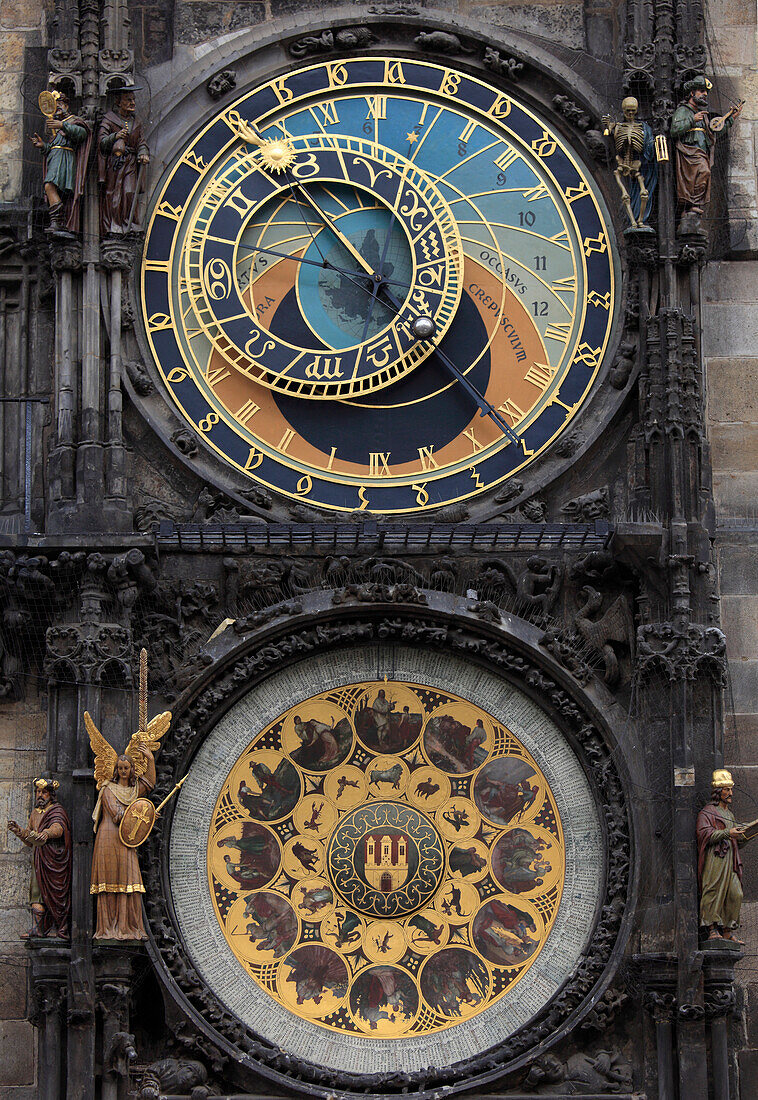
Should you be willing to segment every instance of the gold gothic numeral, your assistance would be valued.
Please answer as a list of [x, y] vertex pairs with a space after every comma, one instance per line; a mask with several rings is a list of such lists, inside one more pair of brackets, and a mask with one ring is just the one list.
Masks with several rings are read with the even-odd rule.
[[588, 237], [583, 240], [583, 245], [585, 256], [589, 257], [593, 252], [597, 252], [601, 254], [605, 253], [607, 249], [607, 241], [604, 233], [602, 232], [595, 238]]
[[248, 457], [245, 463], [245, 469], [248, 470], [254, 469], [260, 466], [263, 460], [263, 453], [252, 446], [249, 451]]
[[188, 150], [182, 158], [182, 163], [186, 164], [200, 174], [204, 171], [207, 166], [203, 158], [199, 156], [192, 150]]
[[157, 214], [175, 221], [177, 222], [180, 220], [182, 212], [182, 206], [173, 206], [166, 201], [163, 201], [158, 207], [156, 211]]
[[582, 180], [578, 186], [567, 188], [564, 192], [564, 196], [569, 205], [590, 194], [589, 188], [586, 181]]
[[592, 348], [588, 343], [584, 342], [577, 347], [573, 362], [578, 363], [580, 362], [591, 368], [597, 367], [602, 348]]
[[426, 489], [426, 483], [413, 483], [411, 487], [414, 492], [416, 492], [416, 503], [421, 507], [425, 507], [428, 503], [429, 499], [429, 495]]
[[512, 103], [508, 96], [500, 94], [489, 109], [487, 113], [498, 119], [504, 118], [508, 116], [512, 107]]
[[405, 78], [401, 62], [397, 61], [392, 61], [386, 58], [385, 62], [384, 83], [393, 84], [406, 84], [406, 78]]
[[348, 71], [344, 64], [340, 62], [333, 62], [328, 64], [327, 69], [330, 87], [340, 87], [344, 86], [348, 79]]
[[551, 156], [555, 151], [557, 147], [557, 143], [547, 132], [543, 130], [542, 137], [531, 142], [531, 147], [535, 154], [541, 158], [546, 158]]
[[456, 96], [461, 82], [461, 75], [446, 69], [439, 89], [440, 94], [448, 96]]
[[595, 307], [609, 311], [611, 304], [611, 292], [607, 292], [603, 295], [600, 295], [597, 291], [593, 291], [587, 295], [588, 302]]

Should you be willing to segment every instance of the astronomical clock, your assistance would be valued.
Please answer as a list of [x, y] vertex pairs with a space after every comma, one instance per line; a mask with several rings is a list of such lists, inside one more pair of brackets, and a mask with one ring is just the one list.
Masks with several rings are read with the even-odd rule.
[[182, 147], [156, 191], [147, 229], [139, 288], [145, 336], [167, 400], [227, 470], [296, 502], [338, 512], [413, 514], [487, 493], [540, 459], [593, 397], [616, 319], [619, 277], [607, 212], [590, 172], [541, 112], [482, 79], [430, 61], [367, 56], [307, 65], [256, 86], [220, 111]]
[[[327, 1097], [334, 1088], [385, 1097], [405, 1086], [417, 1094], [491, 1079], [584, 1012], [601, 983], [619, 932], [628, 870], [621, 825], [613, 852], [600, 781], [623, 817], [623, 791], [595, 712], [546, 675], [535, 632], [516, 643], [491, 615], [489, 630], [460, 597], [389, 584], [378, 565], [378, 583], [299, 593], [297, 600], [221, 632], [212, 662], [175, 714], [174, 780], [189, 774], [159, 825], [161, 861], [147, 884], [152, 926], [168, 987], [236, 1066]], [[138, 286], [143, 346], [164, 410], [198, 438], [198, 472], [241, 493], [265, 490], [280, 509], [309, 508], [337, 523], [342, 514], [434, 519], [435, 509], [501, 493], [510, 480], [541, 470], [567, 432], [592, 419], [620, 326], [619, 261], [608, 211], [592, 172], [543, 103], [471, 66], [466, 71], [427, 57], [370, 53], [311, 61], [243, 83], [166, 153], [147, 216]]]

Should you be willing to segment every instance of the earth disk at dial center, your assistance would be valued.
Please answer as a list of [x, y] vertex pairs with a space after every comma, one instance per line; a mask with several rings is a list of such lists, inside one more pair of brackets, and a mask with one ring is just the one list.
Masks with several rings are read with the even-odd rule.
[[326, 859], [327, 874], [334, 889], [350, 908], [368, 917], [401, 919], [429, 905], [442, 883], [446, 867], [444, 842], [434, 823], [426, 814], [406, 804], [379, 800], [357, 808], [339, 821], [329, 841]]

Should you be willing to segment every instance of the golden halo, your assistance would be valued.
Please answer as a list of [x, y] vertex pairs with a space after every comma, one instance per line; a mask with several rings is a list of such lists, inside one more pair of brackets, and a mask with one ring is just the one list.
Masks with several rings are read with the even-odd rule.
[[287, 170], [294, 162], [296, 154], [291, 142], [285, 138], [279, 138], [266, 141], [261, 144], [258, 151], [265, 168], [277, 174]]

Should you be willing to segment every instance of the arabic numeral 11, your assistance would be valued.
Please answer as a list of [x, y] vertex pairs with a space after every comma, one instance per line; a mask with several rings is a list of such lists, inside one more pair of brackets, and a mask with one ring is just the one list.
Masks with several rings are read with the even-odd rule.
[[534, 271], [546, 271], [546, 255], [540, 256], [534, 256]]

